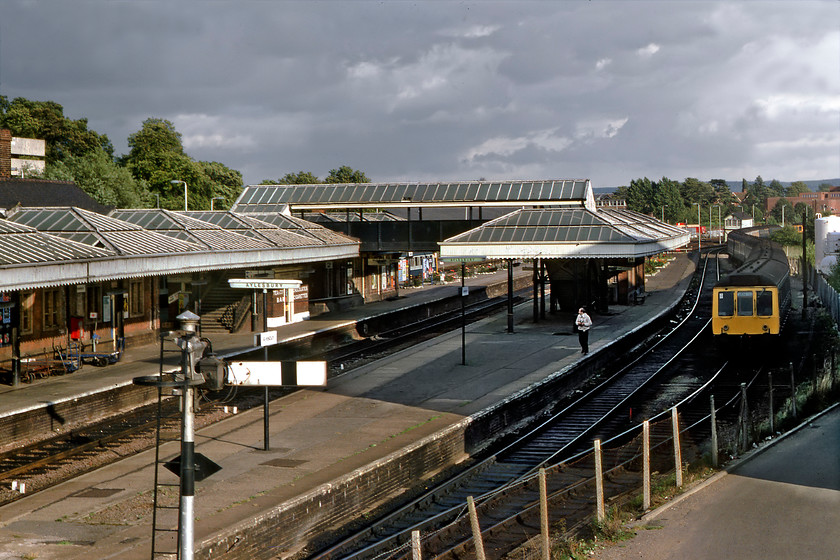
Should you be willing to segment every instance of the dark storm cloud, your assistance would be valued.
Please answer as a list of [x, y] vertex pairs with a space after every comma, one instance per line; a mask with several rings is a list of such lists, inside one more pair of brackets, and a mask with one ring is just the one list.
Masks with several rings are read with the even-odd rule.
[[343, 163], [363, 170], [374, 180], [589, 177], [596, 186], [624, 184], [639, 176], [660, 177], [819, 179], [840, 176], [840, 142], [837, 62], [840, 38], [836, 25], [840, 4], [829, 1], [797, 2], [339, 2], [140, 2], [4, 0], [0, 20], [0, 94], [61, 102], [70, 118], [88, 117], [91, 128], [109, 135], [119, 152], [127, 151], [126, 139], [148, 117], [168, 118], [183, 135], [186, 150], [196, 159], [220, 161], [243, 172], [247, 183], [280, 176], [305, 169], [321, 176]]

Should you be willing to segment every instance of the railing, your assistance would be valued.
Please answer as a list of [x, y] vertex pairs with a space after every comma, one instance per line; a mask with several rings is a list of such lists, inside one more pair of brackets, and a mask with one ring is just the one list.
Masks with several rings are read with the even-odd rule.
[[825, 308], [834, 320], [835, 324], [840, 325], [840, 294], [827, 282], [823, 276], [816, 271], [814, 267], [808, 266], [807, 271], [808, 282], [820, 299], [824, 308]]
[[229, 304], [220, 318], [219, 321], [228, 331], [235, 332], [241, 325], [247, 315], [249, 304], [249, 300], [247, 297], [243, 297], [236, 302]]

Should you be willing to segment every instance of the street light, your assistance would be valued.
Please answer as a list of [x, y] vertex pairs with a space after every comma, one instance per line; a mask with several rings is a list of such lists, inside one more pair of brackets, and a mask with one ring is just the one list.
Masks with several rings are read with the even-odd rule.
[[215, 197], [212, 197], [211, 200], [211, 206], [210, 210], [213, 211], [214, 209], [214, 200], [218, 199], [221, 200], [225, 200], [225, 197], [219, 196]]
[[156, 199], [156, 208], [160, 209], [160, 205], [159, 198], [160, 198], [159, 194], [155, 193], [154, 194], [154, 195]]
[[782, 215], [781, 226], [784, 227], [785, 225], [785, 205], [782, 205]]
[[661, 220], [662, 222], [666, 221], [664, 219], [664, 212], [666, 205], [664, 205], [662, 207]]
[[188, 190], [187, 184], [185, 181], [179, 180], [171, 180], [170, 183], [172, 184], [176, 184], [183, 183], [184, 187], [184, 212], [188, 211], [187, 194]]

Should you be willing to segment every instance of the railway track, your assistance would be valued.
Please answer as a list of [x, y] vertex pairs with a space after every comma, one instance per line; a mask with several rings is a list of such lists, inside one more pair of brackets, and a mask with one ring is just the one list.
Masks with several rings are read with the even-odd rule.
[[[128, 454], [153, 447], [155, 439], [157, 404], [152, 404], [71, 431], [61, 435], [17, 448], [0, 454], [0, 507], [39, 490], [119, 460]], [[438, 334], [443, 329], [451, 329], [454, 323], [461, 320], [461, 310], [456, 310], [393, 329], [332, 351], [325, 358], [332, 364], [331, 377], [389, 352]], [[223, 405], [236, 406], [243, 411], [263, 404], [262, 391], [234, 389], [224, 396], [224, 402], [217, 402], [205, 395], [204, 402], [196, 414], [196, 426], [203, 426], [227, 417], [221, 410]], [[497, 298], [465, 307], [464, 321], [475, 321], [495, 312], [506, 304], [506, 298]], [[163, 430], [178, 431], [178, 399], [168, 399], [163, 402], [162, 416], [168, 424], [162, 426]], [[26, 494], [10, 490], [11, 481], [25, 484]], [[272, 389], [270, 397], [275, 398], [288, 393], [289, 389]]]
[[402, 558], [411, 532], [434, 533], [434, 539], [424, 539], [424, 556], [446, 555], [448, 550], [455, 550], [469, 533], [469, 526], [463, 527], [466, 497], [473, 497], [481, 511], [492, 511], [494, 515], [522, 511], [522, 504], [533, 500], [533, 495], [523, 489], [528, 486], [516, 482], [531, 478], [537, 469], [573, 455], [583, 448], [589, 449], [589, 443], [596, 434], [612, 429], [610, 422], [624, 423], [626, 409], [634, 405], [636, 396], [663, 372], [675, 370], [678, 357], [707, 330], [711, 307], [711, 287], [717, 279], [717, 273], [710, 273], [707, 259], [692, 307], [683, 310], [684, 318], [666, 335], [662, 335], [646, 349], [644, 353], [574, 402], [518, 440], [449, 481], [360, 532], [326, 550], [311, 556], [318, 559], [337, 558]]

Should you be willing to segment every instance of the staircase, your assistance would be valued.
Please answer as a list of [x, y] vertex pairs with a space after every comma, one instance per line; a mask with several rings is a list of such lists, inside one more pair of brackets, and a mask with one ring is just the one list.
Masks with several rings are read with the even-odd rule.
[[206, 292], [202, 295], [201, 306], [201, 330], [203, 335], [210, 334], [221, 334], [235, 332], [246, 322], [246, 316], [250, 316], [250, 310], [249, 301], [250, 293], [243, 290], [230, 288], [228, 284], [228, 278], [237, 275], [234, 273], [229, 275], [223, 275], [215, 282], [208, 284]]

